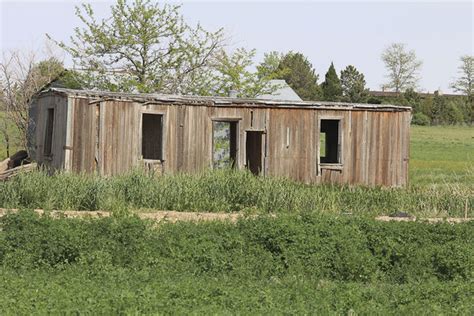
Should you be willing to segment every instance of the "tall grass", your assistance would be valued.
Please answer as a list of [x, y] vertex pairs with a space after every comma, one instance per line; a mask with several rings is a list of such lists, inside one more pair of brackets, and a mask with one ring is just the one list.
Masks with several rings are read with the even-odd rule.
[[473, 216], [474, 194], [471, 186], [453, 184], [448, 186], [432, 187], [414, 187], [405, 189], [357, 187], [329, 185], [307, 185], [286, 179], [256, 177], [246, 171], [222, 170], [214, 170], [192, 175], [186, 174], [169, 175], [158, 177], [149, 176], [139, 171], [135, 171], [125, 175], [109, 178], [104, 178], [93, 175], [79, 175], [63, 173], [57, 173], [51, 176], [41, 171], [23, 174], [7, 182], [0, 183], [0, 208], [37, 208], [67, 210], [113, 210], [119, 208], [219, 212], [235, 212], [242, 211], [260, 213], [300, 212], [318, 212], [338, 214], [351, 213], [358, 215], [373, 215], [406, 212], [414, 215], [431, 216], [464, 216], [465, 204], [467, 200], [469, 216]]

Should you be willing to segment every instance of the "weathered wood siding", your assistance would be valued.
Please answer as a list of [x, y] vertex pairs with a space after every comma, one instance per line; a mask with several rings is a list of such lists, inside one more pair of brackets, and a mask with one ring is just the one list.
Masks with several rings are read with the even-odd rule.
[[96, 107], [89, 104], [89, 99], [71, 99], [73, 118], [72, 117], [73, 126], [71, 126], [72, 132], [72, 163], [71, 170], [75, 172], [81, 172], [92, 173], [96, 171], [96, 162], [95, 158], [96, 154], [96, 130], [97, 126], [96, 113]]
[[318, 139], [317, 126], [315, 119], [314, 111], [302, 109], [270, 109], [267, 134], [268, 136], [268, 175], [281, 176], [292, 178], [304, 182], [314, 182], [316, 179], [317, 148], [316, 147]]
[[85, 98], [72, 98], [73, 109], [72, 144], [72, 170], [76, 172], [97, 172], [104, 175], [116, 175], [130, 170], [138, 164], [139, 152], [140, 122], [140, 118], [137, 113], [141, 105], [133, 102], [117, 101], [91, 101]]
[[[46, 95], [36, 100], [33, 105], [33, 111], [29, 111], [32, 115], [29, 129], [30, 133], [34, 133], [29, 140], [30, 152], [38, 163], [49, 168], [56, 169], [64, 169], [66, 138], [67, 110], [67, 97], [60, 95]], [[47, 156], [45, 155], [44, 148], [46, 133], [46, 125], [48, 109], [54, 109], [54, 115], [52, 137], [51, 155]]]
[[[55, 107], [55, 123], [52, 161], [44, 160], [41, 154], [37, 155], [38, 162], [76, 172], [97, 172], [104, 175], [115, 175], [128, 171], [137, 166], [151, 168], [162, 173], [193, 172], [212, 167], [213, 152], [213, 120], [227, 120], [237, 122], [237, 168], [242, 169], [246, 167], [246, 131], [262, 131], [263, 176], [282, 176], [308, 183], [339, 183], [396, 186], [406, 185], [408, 180], [408, 161], [410, 110], [369, 110], [359, 109], [335, 110], [308, 108], [259, 107], [248, 104], [239, 105], [173, 104], [119, 100], [104, 100], [75, 96], [63, 96], [45, 95], [36, 101], [35, 133], [38, 153], [42, 152], [41, 146], [44, 142], [45, 114], [48, 107]], [[141, 155], [142, 113], [163, 114], [163, 161], [144, 161]], [[340, 119], [340, 139], [341, 143], [340, 164], [319, 164], [320, 119]], [[66, 126], [69, 126], [69, 140], [66, 141]], [[71, 151], [70, 162], [65, 153]]]
[[319, 117], [334, 116], [342, 116], [342, 164], [340, 170], [321, 167], [321, 179], [317, 182], [345, 183], [373, 185], [396, 186], [402, 186], [407, 184], [408, 178], [408, 157], [410, 114], [408, 111], [401, 112], [355, 111], [317, 111]]

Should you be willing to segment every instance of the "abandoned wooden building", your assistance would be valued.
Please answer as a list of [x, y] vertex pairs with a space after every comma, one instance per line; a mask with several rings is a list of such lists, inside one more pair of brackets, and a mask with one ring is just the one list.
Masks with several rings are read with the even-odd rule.
[[353, 104], [326, 102], [306, 102], [214, 97], [180, 96], [153, 94], [132, 94], [50, 88], [35, 96], [30, 105], [29, 152], [38, 163], [53, 169], [109, 175], [119, 174], [141, 166], [157, 173], [195, 172], [208, 168], [227, 166], [240, 169], [246, 168], [256, 175], [286, 177], [307, 183], [338, 183], [391, 186], [405, 186], [408, 180], [409, 134], [411, 111], [409, 107], [386, 105]]

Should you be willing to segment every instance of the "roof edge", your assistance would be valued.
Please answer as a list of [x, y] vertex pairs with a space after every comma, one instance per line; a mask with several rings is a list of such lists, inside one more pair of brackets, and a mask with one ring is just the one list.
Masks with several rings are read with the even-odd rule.
[[412, 107], [387, 104], [376, 104], [354, 103], [339, 102], [317, 101], [302, 101], [280, 100], [245, 98], [222, 97], [206, 96], [178, 95], [153, 93], [130, 93], [92, 90], [81, 90], [53, 87], [42, 91], [34, 96], [39, 97], [44, 94], [51, 93], [57, 93], [72, 96], [90, 97], [101, 99], [117, 99], [130, 100], [138, 102], [151, 103], [155, 102], [176, 103], [191, 103], [194, 105], [208, 105], [223, 106], [227, 105], [248, 106], [254, 106], [304, 108], [326, 108], [349, 109], [367, 109], [411, 111]]

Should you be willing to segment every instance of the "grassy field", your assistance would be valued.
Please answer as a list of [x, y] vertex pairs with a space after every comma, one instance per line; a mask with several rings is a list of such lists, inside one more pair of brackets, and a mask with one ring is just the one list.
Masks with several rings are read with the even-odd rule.
[[474, 127], [431, 127], [411, 126], [411, 133], [410, 158], [410, 181], [412, 185], [427, 185], [432, 186], [450, 184], [458, 184], [474, 185]]
[[[423, 217], [463, 217], [466, 210], [464, 204], [474, 205], [474, 197], [472, 193], [472, 185], [412, 186], [408, 188], [386, 188], [357, 186], [307, 185], [286, 179], [255, 177], [249, 172], [222, 169], [193, 174], [183, 174], [155, 177], [151, 177], [139, 171], [111, 178], [104, 178], [99, 176], [58, 173], [51, 176], [44, 172], [33, 172], [21, 175], [0, 184], [0, 207], [9, 208], [41, 208], [49, 210], [159, 210], [217, 212], [241, 212], [265, 214], [272, 213], [277, 214], [311, 212], [337, 215], [348, 214], [363, 216], [389, 215], [400, 212]], [[467, 216], [474, 216], [473, 210], [470, 206], [467, 211]]]

